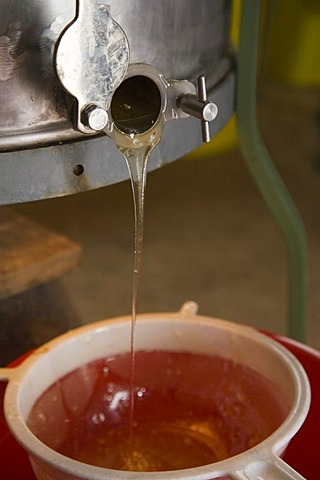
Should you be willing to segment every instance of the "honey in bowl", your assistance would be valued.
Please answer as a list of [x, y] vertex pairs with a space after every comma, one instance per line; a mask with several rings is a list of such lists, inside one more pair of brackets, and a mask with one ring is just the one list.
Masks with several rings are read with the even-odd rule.
[[288, 409], [272, 383], [251, 369], [221, 357], [181, 352], [157, 351], [137, 351], [135, 355], [135, 397], [133, 422], [130, 413], [130, 376], [131, 354], [127, 353], [93, 361], [71, 372], [48, 388], [40, 397], [32, 408], [27, 423], [32, 432], [44, 443], [55, 450], [75, 460], [102, 467], [120, 470], [143, 471], [167, 471], [194, 467], [216, 462], [245, 451], [266, 438], [284, 421]]

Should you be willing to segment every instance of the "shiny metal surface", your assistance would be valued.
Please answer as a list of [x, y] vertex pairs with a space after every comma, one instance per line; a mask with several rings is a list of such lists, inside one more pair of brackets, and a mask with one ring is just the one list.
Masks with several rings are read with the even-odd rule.
[[[129, 63], [129, 45], [125, 34], [119, 25], [114, 20], [111, 15], [110, 6], [88, 0], [77, 0], [77, 19], [65, 29], [59, 38], [53, 60], [58, 77], [64, 88], [74, 99], [71, 118], [74, 128], [85, 134], [94, 131], [101, 130], [105, 127], [108, 118], [106, 114], [109, 108], [113, 94], [126, 75]], [[91, 114], [86, 114], [89, 107]]]
[[[163, 129], [167, 122], [187, 118], [189, 115], [180, 108], [177, 102], [178, 98], [188, 95], [195, 96], [196, 90], [195, 86], [190, 82], [186, 80], [167, 80], [162, 73], [150, 65], [141, 63], [137, 64], [130, 64], [126, 78], [119, 89], [115, 93], [112, 99], [110, 113], [110, 119], [104, 131], [113, 140], [115, 144], [124, 147], [124, 142], [127, 144], [127, 148], [131, 148], [133, 140], [131, 135], [135, 135], [134, 141], [136, 146], [141, 143], [142, 137], [138, 135], [143, 133], [143, 142], [147, 141], [148, 145], [154, 142], [155, 137], [162, 138]], [[117, 122], [112, 116], [112, 111], [116, 114], [122, 111], [123, 121]], [[150, 119], [150, 114], [149, 109], [152, 113], [152, 118]], [[120, 89], [122, 94], [118, 95]]]
[[[68, 117], [66, 94], [61, 87], [53, 67], [53, 61], [57, 40], [65, 28], [75, 17], [76, 2], [72, 0], [0, 0], [0, 131], [0, 160], [0, 204], [13, 203], [71, 193], [113, 183], [127, 177], [122, 161], [108, 137], [91, 138], [75, 131]], [[233, 62], [229, 42], [229, 27], [231, 0], [159, 0], [155, 3], [148, 0], [100, 0], [99, 4], [110, 5], [112, 17], [121, 27], [127, 36], [130, 48], [130, 63], [147, 63], [159, 70], [166, 78], [196, 82], [197, 75], [206, 74], [209, 98], [223, 97], [224, 105], [218, 103], [219, 115], [212, 130], [212, 135], [223, 127], [232, 114], [234, 102], [234, 83]], [[198, 123], [188, 119], [170, 122], [160, 145], [156, 150], [150, 168], [155, 168], [182, 155], [195, 148], [201, 143]], [[78, 163], [85, 166], [82, 175], [70, 174]], [[31, 147], [32, 151], [20, 152]], [[74, 142], [85, 138], [85, 142]]]
[[[128, 179], [128, 171], [123, 157], [110, 138], [105, 136], [86, 141], [29, 150], [6, 153], [0, 154], [0, 204], [9, 204], [29, 201], [72, 194], [113, 184]], [[153, 170], [179, 158], [198, 147], [201, 143], [201, 135], [199, 129], [199, 120], [190, 117], [186, 119], [170, 122], [165, 129], [161, 140], [149, 159], [149, 170]], [[212, 137], [225, 125], [232, 115], [234, 108], [235, 74], [230, 74], [214, 93], [208, 96], [219, 106], [219, 115], [210, 128]], [[83, 173], [77, 176], [80, 169]], [[84, 167], [78, 169], [78, 165]]]
[[206, 143], [210, 141], [211, 137], [210, 132], [210, 123], [217, 117], [218, 113], [218, 108], [216, 104], [208, 100], [207, 97], [206, 80], [204, 74], [199, 75], [197, 85], [198, 83], [197, 95], [188, 94], [178, 97], [177, 103], [180, 108], [185, 112], [201, 120], [202, 141]]

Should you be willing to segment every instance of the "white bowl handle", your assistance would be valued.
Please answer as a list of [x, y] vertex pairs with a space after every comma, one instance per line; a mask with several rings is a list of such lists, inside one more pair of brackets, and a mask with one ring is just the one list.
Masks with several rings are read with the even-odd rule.
[[265, 460], [259, 460], [251, 463], [242, 470], [236, 473], [231, 476], [232, 480], [307, 480], [286, 463], [278, 457], [274, 456], [273, 458], [271, 457]]

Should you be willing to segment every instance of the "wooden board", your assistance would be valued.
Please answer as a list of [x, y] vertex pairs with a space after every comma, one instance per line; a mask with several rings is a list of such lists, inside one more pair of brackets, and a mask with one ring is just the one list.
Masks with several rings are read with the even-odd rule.
[[0, 207], [0, 299], [6, 298], [57, 278], [75, 268], [79, 263], [81, 255], [81, 247], [66, 237], [51, 231], [36, 222], [5, 207]]

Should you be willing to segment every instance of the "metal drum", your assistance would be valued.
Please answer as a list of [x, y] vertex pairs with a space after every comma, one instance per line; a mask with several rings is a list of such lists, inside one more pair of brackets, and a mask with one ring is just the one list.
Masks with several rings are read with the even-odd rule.
[[[70, 24], [76, 17], [80, 2], [98, 5], [100, 9], [108, 5], [113, 18], [127, 36], [130, 52], [130, 64], [142, 63], [150, 65], [168, 79], [185, 80], [195, 83], [198, 74], [205, 74], [207, 81], [208, 97], [218, 105], [219, 115], [212, 124], [211, 136], [221, 129], [233, 114], [235, 74], [229, 35], [231, 0], [147, 0], [102, 0], [96, 2], [86, 0], [0, 0], [0, 204], [8, 204], [59, 196], [91, 189], [118, 182], [128, 177], [126, 166], [120, 153], [110, 138], [104, 134], [92, 132], [88, 135], [76, 129], [69, 118], [67, 96], [57, 76], [54, 60], [59, 40]], [[201, 143], [199, 121], [189, 116], [167, 124], [162, 139], [150, 158], [149, 169], [154, 169], [191, 151]], [[86, 41], [86, 30], [82, 40]]]

